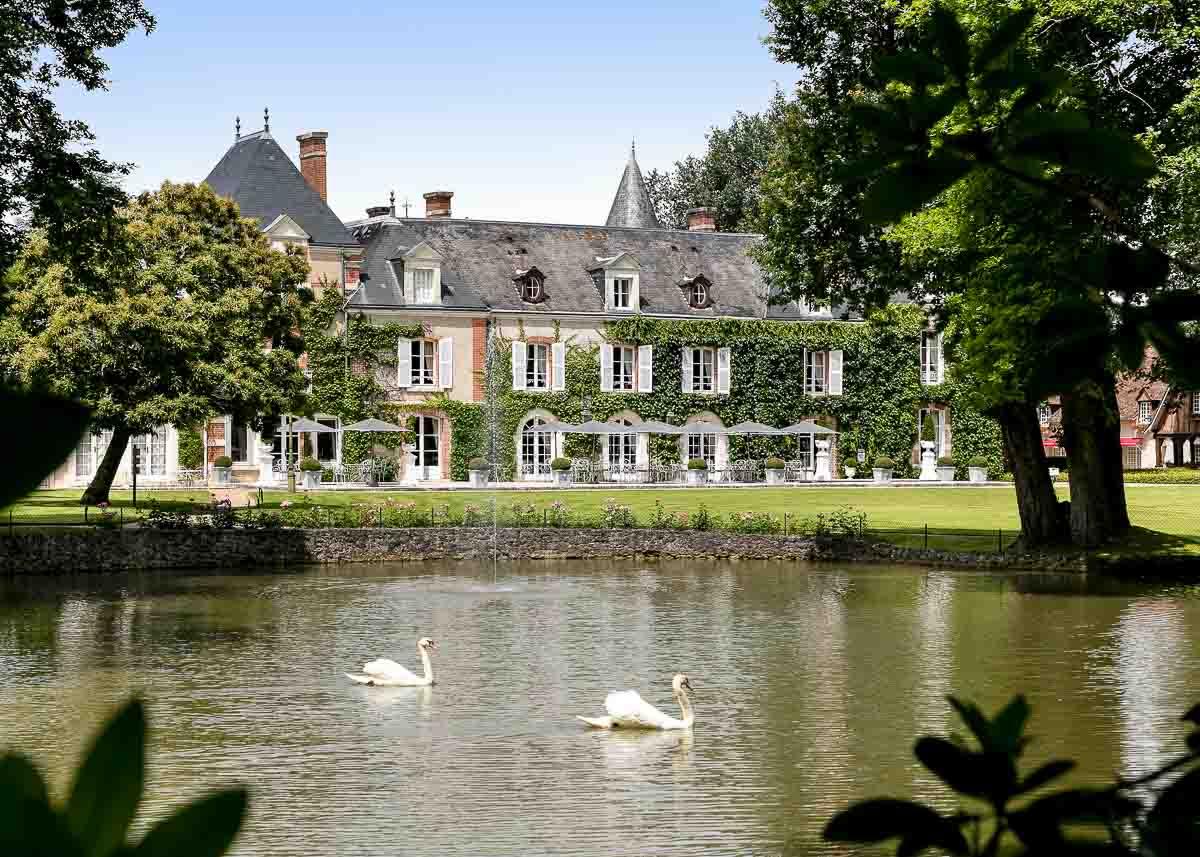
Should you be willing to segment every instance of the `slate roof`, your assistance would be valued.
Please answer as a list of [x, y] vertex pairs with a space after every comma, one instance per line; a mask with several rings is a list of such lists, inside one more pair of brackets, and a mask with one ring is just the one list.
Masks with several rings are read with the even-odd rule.
[[[351, 306], [413, 310], [466, 309], [512, 310], [532, 314], [605, 313], [604, 298], [588, 270], [596, 267], [597, 258], [613, 257], [625, 251], [640, 263], [639, 290], [643, 314], [712, 318], [721, 316], [762, 317], [764, 288], [760, 272], [746, 252], [761, 239], [754, 235], [637, 228], [562, 225], [450, 219], [399, 218], [387, 215], [346, 224], [364, 244], [362, 269], [369, 275], [350, 299]], [[424, 241], [442, 255], [443, 307], [406, 306], [392, 260]], [[538, 303], [523, 303], [514, 274], [535, 267], [544, 274], [545, 299]], [[690, 309], [680, 282], [701, 273], [711, 282], [711, 307]]]
[[357, 242], [337, 216], [305, 180], [298, 168], [268, 132], [260, 131], [240, 138], [225, 154], [204, 180], [217, 194], [237, 202], [244, 216], [257, 219], [263, 228], [268, 226], [281, 214], [286, 213], [310, 235], [311, 244], [353, 247]]
[[660, 225], [657, 219], [636, 158], [635, 151], [631, 148], [630, 156], [610, 210], [606, 223], [610, 227], [658, 228]]

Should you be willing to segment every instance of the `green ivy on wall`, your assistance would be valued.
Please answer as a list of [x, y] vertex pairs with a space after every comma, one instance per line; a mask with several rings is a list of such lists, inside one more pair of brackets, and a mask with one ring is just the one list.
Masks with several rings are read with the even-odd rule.
[[183, 469], [198, 469], [202, 467], [203, 459], [203, 440], [200, 430], [194, 426], [178, 430], [178, 468]]
[[[486, 387], [494, 391], [497, 428], [497, 463], [506, 475], [515, 469], [517, 432], [530, 411], [544, 411], [563, 421], [581, 421], [584, 398], [593, 419], [604, 420], [626, 410], [648, 419], [680, 424], [695, 413], [711, 412], [727, 426], [749, 419], [781, 427], [806, 418], [821, 418], [838, 429], [839, 461], [853, 462], [858, 449], [865, 449], [868, 463], [880, 455], [896, 459], [898, 476], [913, 475], [912, 450], [918, 436], [917, 411], [929, 402], [949, 405], [953, 452], [965, 478], [965, 460], [978, 455], [988, 458], [993, 476], [1003, 471], [1002, 443], [996, 423], [967, 406], [968, 381], [950, 375], [945, 383], [927, 387], [919, 381], [919, 342], [926, 318], [917, 306], [899, 305], [882, 309], [862, 323], [828, 322], [796, 323], [755, 320], [665, 320], [637, 316], [604, 324], [607, 340], [654, 345], [654, 393], [600, 392], [598, 347], [567, 341], [565, 390], [541, 392], [511, 390], [511, 341], [497, 337]], [[396, 340], [425, 335], [420, 324], [373, 324], [362, 316], [351, 316], [348, 333], [335, 328], [341, 297], [332, 289], [313, 305], [305, 332], [314, 387], [310, 399], [313, 411], [338, 414], [347, 422], [374, 415], [398, 422], [413, 411], [438, 411], [451, 421], [450, 474], [454, 480], [466, 480], [469, 459], [488, 454], [489, 409], [486, 404], [453, 400], [440, 391], [419, 404], [388, 403], [375, 372], [396, 365]], [[681, 359], [684, 346], [731, 347], [731, 388], [728, 396], [687, 394], [681, 391]], [[803, 392], [802, 354], [804, 350], [843, 350], [844, 395], [814, 396]], [[730, 458], [791, 457], [795, 441], [788, 438], [730, 437]], [[396, 435], [350, 435], [344, 440], [343, 457], [348, 462], [362, 460], [376, 443], [395, 449], [404, 438]], [[651, 458], [677, 460], [677, 438], [652, 436]], [[586, 454], [596, 442], [590, 437], [568, 436], [566, 454]]]

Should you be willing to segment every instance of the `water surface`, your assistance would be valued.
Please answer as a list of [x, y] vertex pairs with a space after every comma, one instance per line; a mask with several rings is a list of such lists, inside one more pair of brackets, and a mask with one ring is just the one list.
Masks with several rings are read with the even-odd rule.
[[[1034, 705], [1035, 757], [1086, 757], [1083, 779], [1146, 770], [1181, 748], [1178, 716], [1200, 697], [1200, 589], [1086, 584], [1073, 577], [996, 575], [920, 569], [739, 562], [502, 564], [497, 586], [489, 563], [360, 566], [285, 574], [126, 575], [0, 581], [0, 744], [24, 748], [48, 768], [59, 793], [86, 737], [105, 714], [133, 691], [147, 695], [153, 725], [148, 819], [209, 788], [242, 782], [252, 788], [251, 818], [237, 855], [648, 855], [828, 853], [818, 834], [829, 815], [855, 798], [890, 793], [944, 802], [947, 796], [910, 759], [914, 737], [951, 728], [945, 695], [952, 692], [993, 707], [1022, 690]], [[588, 732], [572, 716], [602, 713], [607, 690], [631, 688], [671, 712], [670, 677], [686, 670], [696, 687], [694, 734], [625, 735]], [[425, 634], [439, 641], [435, 688], [361, 688], [341, 675], [380, 655], [419, 669], [414, 641]]]

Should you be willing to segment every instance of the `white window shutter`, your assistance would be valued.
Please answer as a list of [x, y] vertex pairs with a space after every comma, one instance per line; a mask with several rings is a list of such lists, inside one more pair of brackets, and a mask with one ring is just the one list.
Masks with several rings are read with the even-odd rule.
[[682, 347], [682, 370], [681, 374], [682, 382], [682, 392], [687, 393], [692, 392], [693, 382], [692, 349], [688, 347]]
[[446, 337], [439, 340], [439, 376], [440, 386], [444, 389], [450, 389], [454, 386], [453, 367], [453, 337]]
[[937, 375], [936, 379], [939, 384], [944, 382], [945, 378], [944, 365], [943, 339], [942, 334], [938, 334], [936, 341], [937, 357]]
[[409, 303], [416, 303], [415, 286], [414, 282], [413, 271], [405, 264], [403, 276], [403, 299]]
[[565, 366], [565, 351], [566, 347], [565, 343], [560, 342], [556, 342], [551, 344], [552, 362], [552, 390], [557, 391], [563, 391], [566, 389]]
[[613, 387], [613, 346], [607, 342], [600, 345], [600, 386], [601, 392], [611, 392]]
[[843, 350], [833, 350], [829, 352], [829, 382], [828, 387], [829, 395], [843, 395], [843, 364], [844, 354]]
[[634, 312], [640, 312], [640, 274], [634, 274], [631, 276], [630, 295], [630, 304], [629, 309]]
[[727, 347], [717, 349], [717, 390], [718, 394], [726, 395], [730, 393], [731, 373], [731, 349]]
[[638, 367], [638, 393], [653, 393], [653, 345], [640, 345], [637, 353]]
[[398, 363], [397, 386], [401, 388], [407, 388], [411, 386], [412, 382], [412, 367], [411, 363], [412, 349], [412, 339], [399, 339], [398, 344]]
[[636, 454], [635, 463], [639, 469], [649, 468], [649, 435], [646, 433], [640, 433], [636, 435]]
[[512, 363], [512, 376], [513, 390], [518, 391], [524, 391], [526, 388], [526, 343], [522, 341], [513, 341], [511, 349]]

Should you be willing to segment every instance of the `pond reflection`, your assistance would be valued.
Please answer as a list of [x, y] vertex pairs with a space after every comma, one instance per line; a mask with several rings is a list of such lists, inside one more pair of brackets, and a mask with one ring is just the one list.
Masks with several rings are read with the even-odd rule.
[[[493, 584], [491, 564], [385, 565], [311, 570], [291, 574], [125, 575], [0, 581], [0, 744], [23, 748], [49, 769], [59, 793], [84, 742], [99, 720], [130, 692], [146, 695], [153, 724], [148, 819], [210, 787], [243, 782], [253, 789], [251, 819], [238, 855], [379, 854], [777, 854], [789, 844], [798, 853], [840, 853], [820, 844], [819, 830], [830, 815], [853, 799], [880, 794], [911, 795], [946, 804], [948, 796], [910, 757], [916, 735], [946, 732], [953, 725], [944, 697], [951, 692], [992, 708], [1024, 691], [1033, 705], [1034, 758], [1070, 756], [1085, 760], [1077, 781], [1146, 771], [1180, 747], [1177, 717], [1200, 697], [1200, 599], [1195, 588], [1102, 583], [1061, 575], [1003, 575], [923, 569], [742, 562], [580, 563], [514, 563]], [[696, 685], [694, 733], [589, 732], [573, 716], [599, 714], [607, 691], [630, 688], [672, 714], [670, 678], [686, 671]], [[414, 643], [421, 635], [437, 639], [434, 688], [373, 688], [353, 685], [342, 675], [379, 656], [420, 671]]]

